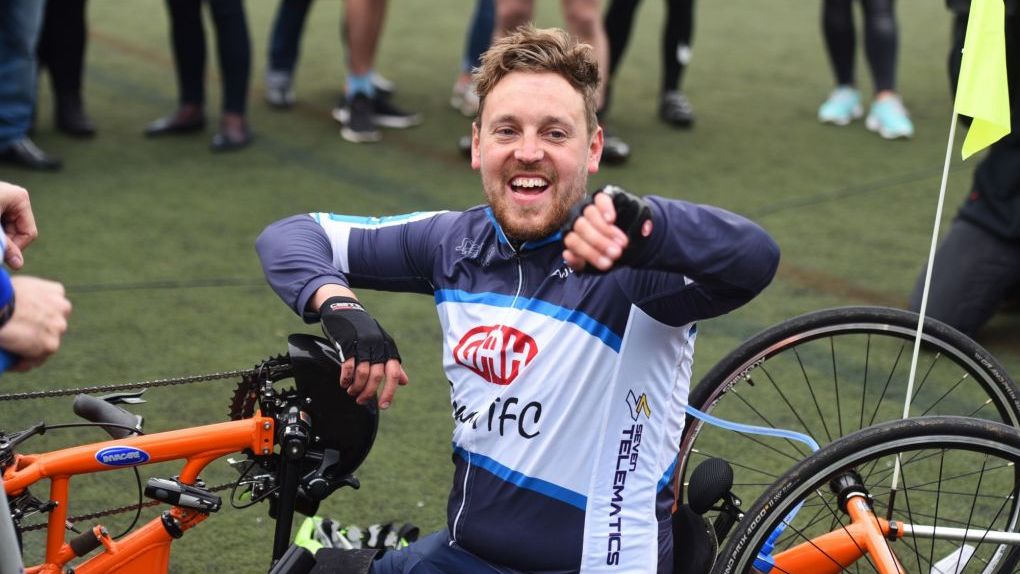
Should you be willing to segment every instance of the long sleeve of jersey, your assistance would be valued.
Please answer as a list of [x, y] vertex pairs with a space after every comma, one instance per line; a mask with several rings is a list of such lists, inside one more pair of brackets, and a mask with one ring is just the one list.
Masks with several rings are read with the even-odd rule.
[[[619, 274], [620, 286], [632, 294], [635, 304], [667, 323], [675, 325], [721, 315], [742, 305], [754, 297], [771, 282], [779, 263], [779, 248], [773, 239], [760, 227], [748, 219], [719, 208], [648, 196], [654, 225], [653, 231], [633, 267]], [[668, 275], [647, 272], [655, 270]]]
[[430, 264], [436, 242], [433, 233], [433, 217], [446, 212], [428, 212], [385, 218], [354, 217], [323, 213], [289, 217], [268, 226], [256, 241], [256, 248], [269, 284], [285, 303], [308, 322], [317, 320], [316, 314], [306, 309], [307, 303], [318, 288], [327, 284], [395, 291], [431, 293]]

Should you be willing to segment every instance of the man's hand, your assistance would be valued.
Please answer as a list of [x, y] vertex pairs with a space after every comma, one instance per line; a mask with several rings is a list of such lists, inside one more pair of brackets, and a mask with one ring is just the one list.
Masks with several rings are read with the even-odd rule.
[[0, 181], [0, 222], [7, 240], [4, 255], [5, 262], [13, 269], [20, 269], [24, 262], [22, 250], [36, 238], [38, 233], [33, 213], [31, 207], [28, 192], [23, 188]]
[[385, 409], [391, 405], [397, 387], [408, 384], [408, 378], [402, 367], [395, 342], [365, 310], [355, 298], [350, 296], [331, 296], [322, 303], [319, 310], [323, 331], [339, 352], [341, 361], [340, 384], [351, 396], [355, 396], [357, 404], [363, 404], [374, 396], [382, 385], [379, 401], [380, 408]]
[[608, 186], [592, 194], [592, 199], [583, 201], [576, 207], [578, 214], [572, 216], [564, 230], [564, 244], [563, 259], [574, 271], [581, 271], [589, 264], [602, 272], [608, 271], [625, 257], [626, 250], [636, 242], [650, 236], [653, 227], [647, 205], [641, 199], [614, 186]]
[[29, 276], [16, 276], [11, 278], [15, 296], [15, 304], [13, 316], [0, 330], [0, 348], [20, 357], [20, 361], [11, 368], [15, 371], [26, 371], [38, 366], [59, 349], [62, 336], [66, 332], [72, 304], [65, 298], [64, 288], [61, 283]]

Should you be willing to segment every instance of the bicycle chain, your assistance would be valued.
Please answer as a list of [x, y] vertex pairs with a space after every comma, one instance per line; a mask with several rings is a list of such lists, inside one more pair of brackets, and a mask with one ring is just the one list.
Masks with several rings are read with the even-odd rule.
[[[0, 395], [0, 402], [76, 395], [128, 390], [143, 388], [160, 387], [235, 378], [240, 377], [239, 389], [235, 391], [235, 397], [232, 403], [231, 419], [236, 420], [237, 416], [234, 411], [236, 403], [253, 396], [240, 387], [254, 385], [257, 375], [268, 370], [268, 375], [271, 380], [282, 371], [288, 369], [289, 365], [282, 364], [283, 355], [268, 360], [252, 369], [242, 369], [205, 374], [143, 381], [138, 382], [53, 390], [4, 394]], [[95, 519], [163, 504], [161, 501], [154, 500], [68, 517], [66, 522], [73, 524], [83, 521]], [[21, 531], [26, 532], [47, 528], [46, 522], [20, 526]], [[232, 487], [235, 482], [228, 482], [206, 489], [210, 492], [216, 492]], [[249, 411], [246, 416], [252, 416]]]
[[[130, 390], [136, 388], [148, 388], [154, 386], [170, 386], [176, 384], [190, 384], [196, 382], [206, 382], [212, 380], [241, 377], [247, 379], [257, 374], [262, 367], [257, 367], [253, 369], [242, 369], [197, 375], [192, 375], [169, 378], [157, 378], [135, 382], [126, 382], [118, 384], [102, 384], [91, 386], [83, 386], [76, 388], [61, 388], [50, 390], [30, 390], [24, 393], [12, 393], [5, 395], [0, 395], [0, 402], [7, 401], [21, 401], [31, 399], [49, 399], [55, 397], [68, 397], [81, 394], [91, 395], [97, 393], [108, 393], [117, 390]], [[280, 370], [287, 368], [286, 366], [272, 365], [269, 368], [269, 377], [273, 376]]]
[[156, 379], [131, 383], [101, 385], [68, 389], [62, 389], [24, 392], [18, 393], [0, 394], [0, 401], [8, 401], [56, 397], [77, 395], [81, 393], [88, 394], [144, 388], [187, 384], [239, 377], [250, 377], [258, 372], [258, 368], [254, 369], [243, 369], [205, 374], [163, 379]]

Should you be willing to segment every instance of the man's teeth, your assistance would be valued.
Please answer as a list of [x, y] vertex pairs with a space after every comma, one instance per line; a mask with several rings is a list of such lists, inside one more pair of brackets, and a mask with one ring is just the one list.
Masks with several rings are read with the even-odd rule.
[[547, 185], [546, 181], [541, 178], [515, 178], [511, 183], [514, 187], [530, 188], [543, 187]]

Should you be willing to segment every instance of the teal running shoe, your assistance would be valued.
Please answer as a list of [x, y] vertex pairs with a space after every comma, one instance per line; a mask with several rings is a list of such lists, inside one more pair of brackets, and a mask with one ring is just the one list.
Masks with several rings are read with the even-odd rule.
[[847, 86], [839, 86], [832, 92], [828, 98], [820, 107], [818, 111], [818, 118], [820, 122], [843, 126], [848, 125], [852, 120], [860, 118], [863, 114], [860, 93], [854, 88]]
[[882, 137], [889, 140], [903, 138], [911, 138], [914, 134], [914, 127], [904, 106], [899, 96], [891, 95], [873, 102], [865, 122], [867, 129], [876, 132]]

